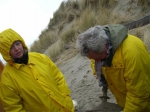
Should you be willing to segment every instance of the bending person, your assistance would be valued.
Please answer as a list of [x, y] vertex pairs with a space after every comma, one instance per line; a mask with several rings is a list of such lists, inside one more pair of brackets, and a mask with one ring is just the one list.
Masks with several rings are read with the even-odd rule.
[[89, 59], [93, 59], [97, 62], [101, 62], [102, 63], [101, 68], [110, 90], [114, 95], [118, 104], [122, 107], [124, 108], [124, 112], [150, 112], [150, 59], [150, 55], [145, 45], [138, 37], [128, 34], [128, 31], [126, 27], [122, 25], [117, 24], [115, 25], [95, 26], [80, 34], [77, 40], [77, 48], [81, 51], [81, 55], [88, 57]]

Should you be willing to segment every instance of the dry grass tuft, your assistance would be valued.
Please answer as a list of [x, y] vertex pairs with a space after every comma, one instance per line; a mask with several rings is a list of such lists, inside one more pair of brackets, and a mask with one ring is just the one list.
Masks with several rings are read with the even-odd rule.
[[60, 35], [60, 39], [66, 43], [71, 42], [75, 42], [76, 38], [76, 35], [78, 31], [77, 30], [76, 26], [72, 25], [71, 28], [69, 27]]
[[101, 6], [99, 6], [96, 10], [94, 9], [90, 6], [87, 8], [85, 8], [87, 9], [83, 11], [82, 15], [81, 15], [79, 20], [77, 22], [78, 26], [80, 30], [80, 32], [82, 32], [86, 30], [91, 27], [95, 26], [96, 25], [100, 25], [98, 24], [103, 25], [108, 24], [112, 23], [110, 22], [114, 20], [110, 19], [111, 17], [111, 12], [113, 11], [108, 8]]
[[90, 7], [86, 9], [82, 14], [80, 18], [77, 22], [77, 24], [81, 32], [82, 32], [95, 25], [96, 25], [95, 18], [95, 13]]
[[41, 52], [41, 45], [40, 45], [38, 40], [35, 40], [33, 44], [31, 45], [30, 50], [30, 51], [35, 52]]
[[149, 5], [149, 0], [138, 0], [138, 4], [137, 2], [138, 6], [142, 6], [143, 8], [144, 9], [148, 7]]
[[59, 55], [64, 51], [64, 42], [59, 40], [53, 44], [48, 48], [48, 52], [51, 59], [51, 60], [55, 62], [56, 61], [59, 59]]
[[65, 20], [67, 17], [67, 13], [66, 13], [61, 10], [57, 10], [54, 14], [53, 16], [54, 16], [52, 20], [51, 18], [49, 25], [48, 26], [49, 28], [54, 25], [56, 25], [61, 22]]
[[78, 0], [74, 1], [73, 0], [71, 5], [73, 9], [79, 10], [80, 9], [80, 5]]
[[33, 45], [31, 46], [30, 50], [36, 52], [44, 53], [45, 50], [51, 45], [57, 41], [57, 37], [56, 37], [54, 32], [50, 31], [52, 32], [46, 31], [47, 32], [43, 33], [44, 34], [40, 36], [38, 41], [35, 41]]
[[72, 22], [75, 18], [75, 16], [74, 12], [69, 12], [67, 16], [68, 21], [67, 19], [68, 23]]
[[113, 12], [110, 18], [111, 23], [114, 24], [123, 24], [130, 23], [132, 20], [132, 16], [131, 18], [129, 14], [124, 15], [126, 16], [121, 16], [121, 15], [115, 12]]
[[112, 10], [111, 10], [108, 8], [101, 6], [101, 8], [100, 6], [98, 10], [95, 14], [95, 24], [106, 25], [104, 24], [109, 24], [113, 21], [112, 18]]

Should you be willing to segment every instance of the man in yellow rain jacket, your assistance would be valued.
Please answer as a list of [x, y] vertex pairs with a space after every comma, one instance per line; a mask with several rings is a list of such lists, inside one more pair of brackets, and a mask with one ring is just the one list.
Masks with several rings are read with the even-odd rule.
[[23, 39], [18, 33], [11, 29], [7, 29], [0, 33], [0, 51], [5, 61], [7, 62], [5, 66], [1, 75], [1, 81], [0, 96], [4, 110], [7, 112], [73, 112], [74, 110], [73, 104], [70, 95], [70, 91], [66, 82], [64, 76], [57, 67], [46, 55], [33, 52], [28, 53], [28, 49]]
[[81, 51], [81, 55], [88, 57], [89, 59], [93, 59], [97, 62], [101, 62], [101, 64], [100, 68], [102, 68], [102, 71], [108, 84], [109, 88], [114, 95], [118, 104], [122, 107], [124, 112], [150, 112], [150, 56], [146, 47], [144, 43], [138, 38], [132, 35], [128, 34], [127, 29], [126, 27], [122, 25], [117, 24], [115, 25], [95, 26], [80, 34], [77, 40], [77, 48]]

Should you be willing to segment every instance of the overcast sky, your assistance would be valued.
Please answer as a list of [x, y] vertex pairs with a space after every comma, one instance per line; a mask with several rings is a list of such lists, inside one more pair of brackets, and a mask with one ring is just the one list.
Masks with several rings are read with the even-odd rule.
[[[62, 1], [67, 1], [65, 0], [0, 0], [0, 32], [8, 28], [11, 28], [20, 34], [24, 39], [28, 47], [35, 41], [33, 40], [37, 40], [41, 32], [42, 31], [46, 28], [50, 20], [53, 16], [53, 14], [59, 7]], [[0, 58], [1, 60], [1, 56]]]

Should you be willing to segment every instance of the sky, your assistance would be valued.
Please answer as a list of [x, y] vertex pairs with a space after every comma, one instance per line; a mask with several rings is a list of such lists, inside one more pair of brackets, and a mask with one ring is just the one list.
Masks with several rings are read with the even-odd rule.
[[[0, 32], [4, 31], [6, 29], [11, 28], [20, 34], [24, 39], [28, 47], [30, 47], [33, 42], [38, 39], [38, 37], [44, 29], [46, 29], [51, 18], [53, 18], [53, 14], [59, 7], [62, 2], [67, 0], [0, 0]], [[3, 62], [1, 55], [0, 58]]]

